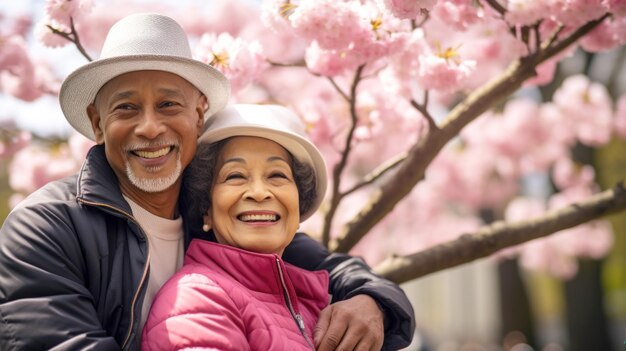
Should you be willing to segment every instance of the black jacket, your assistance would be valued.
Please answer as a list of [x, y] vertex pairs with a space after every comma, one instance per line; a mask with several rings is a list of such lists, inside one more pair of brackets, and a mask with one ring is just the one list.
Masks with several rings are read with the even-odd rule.
[[[0, 350], [120, 350], [138, 350], [138, 325], [149, 272], [145, 234], [133, 216], [129, 206], [122, 196], [115, 175], [107, 162], [101, 145], [91, 149], [79, 174], [49, 184], [32, 194], [10, 213], [0, 230]], [[373, 296], [386, 312], [385, 349], [392, 350], [407, 346], [412, 338], [414, 327], [414, 317], [411, 305], [402, 290], [394, 284], [376, 277], [360, 259], [338, 254], [329, 254], [324, 247], [300, 232], [283, 255], [285, 260], [308, 269], [326, 269], [330, 272], [333, 300], [343, 300], [361, 292]], [[186, 240], [195, 235], [186, 224]]]

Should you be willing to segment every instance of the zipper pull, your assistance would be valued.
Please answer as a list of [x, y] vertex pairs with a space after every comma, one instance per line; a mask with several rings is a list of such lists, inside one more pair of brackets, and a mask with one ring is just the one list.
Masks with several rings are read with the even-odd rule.
[[303, 319], [300, 314], [295, 314], [295, 318], [299, 327], [301, 331], [304, 331], [305, 329], [305, 327]]

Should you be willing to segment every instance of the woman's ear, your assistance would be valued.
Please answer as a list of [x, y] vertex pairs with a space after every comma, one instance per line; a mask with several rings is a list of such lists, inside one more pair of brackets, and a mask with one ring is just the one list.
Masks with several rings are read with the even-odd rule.
[[209, 232], [211, 228], [211, 218], [209, 214], [208, 213], [203, 216], [203, 223], [202, 230], [205, 232]]

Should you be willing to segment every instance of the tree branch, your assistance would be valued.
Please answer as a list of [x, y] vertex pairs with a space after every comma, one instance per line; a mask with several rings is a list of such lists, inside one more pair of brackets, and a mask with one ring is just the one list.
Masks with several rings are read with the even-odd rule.
[[342, 198], [352, 193], [365, 186], [373, 183], [380, 178], [385, 174], [393, 169], [400, 164], [406, 159], [407, 153], [403, 152], [404, 153], [399, 154], [388, 160], [375, 169], [364, 177], [362, 182], [357, 183], [351, 188], [342, 193]]
[[486, 2], [497, 12], [501, 15], [504, 16], [506, 12], [506, 9], [495, 0], [488, 0], [484, 1]]
[[[322, 242], [327, 248], [330, 241], [330, 229], [334, 215], [342, 198], [340, 191], [340, 184], [341, 176], [347, 164], [348, 158], [352, 148], [353, 137], [357, 126], [358, 118], [356, 108], [356, 96], [357, 88], [361, 78], [365, 65], [360, 65], [356, 71], [351, 87], [349, 96], [344, 95], [350, 106], [351, 126], [346, 136], [345, 143], [340, 161], [336, 164], [333, 170], [333, 185], [330, 202], [330, 206], [324, 217], [322, 233]], [[332, 79], [330, 79], [331, 83], [341, 92]]]
[[589, 221], [626, 210], [626, 191], [623, 180], [613, 188], [594, 195], [586, 200], [561, 209], [548, 212], [541, 217], [521, 222], [509, 223], [501, 221], [483, 227], [474, 233], [464, 234], [454, 241], [444, 243], [410, 255], [390, 257], [375, 268], [376, 272], [384, 277], [397, 283], [401, 283], [452, 267], [467, 263], [477, 259], [486, 257], [504, 248], [516, 245], [551, 234], [558, 231], [576, 226]]
[[82, 45], [80, 41], [78, 33], [76, 30], [73, 19], [74, 18], [70, 17], [70, 33], [67, 33], [55, 28], [50, 25], [46, 25], [52, 32], [52, 33], [60, 36], [73, 43], [79, 51], [87, 60], [91, 62], [93, 60]]
[[421, 105], [416, 101], [413, 99], [410, 100], [410, 104], [422, 114], [426, 119], [430, 128], [433, 129], [437, 129], [438, 127], [434, 119], [427, 109], [429, 97], [429, 91], [425, 89], [424, 94], [424, 101]]
[[[427, 167], [448, 142], [458, 135], [463, 128], [494, 105], [512, 94], [520, 88], [524, 81], [536, 75], [535, 69], [537, 65], [566, 48], [601, 23], [601, 19], [586, 24], [561, 41], [539, 53], [533, 53], [515, 61], [500, 75], [473, 92], [453, 108], [438, 129], [430, 129], [424, 138], [410, 149], [406, 161], [402, 163], [394, 174], [383, 182], [379, 188], [373, 191], [369, 201], [354, 218], [343, 227], [337, 239], [329, 244], [329, 249], [339, 252], [347, 252], [381, 220], [392, 211], [396, 204], [404, 198], [424, 176]], [[607, 17], [603, 15], [602, 20]]]

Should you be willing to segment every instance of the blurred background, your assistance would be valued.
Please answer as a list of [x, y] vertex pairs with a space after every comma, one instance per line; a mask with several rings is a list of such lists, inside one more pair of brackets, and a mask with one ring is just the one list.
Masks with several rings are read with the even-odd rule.
[[[546, 350], [626, 350], [626, 212], [607, 218], [612, 235], [601, 257], [569, 257], [567, 262], [558, 261], [545, 246], [559, 245], [558, 241], [544, 242], [529, 250], [545, 256], [534, 258], [536, 264], [522, 264], [520, 256], [502, 254], [439, 272], [401, 284], [413, 304], [417, 319], [416, 338], [408, 350]], [[45, 18], [45, 6], [53, 1], [20, 1], [0, 0], [0, 7], [0, 101], [0, 121], [2, 140], [0, 155], [0, 224], [13, 206], [26, 195], [47, 182], [75, 171], [91, 143], [74, 134], [61, 113], [55, 92], [62, 78], [86, 61], [74, 45], [55, 47], [45, 46], [36, 34], [36, 24]], [[186, 24], [189, 31], [196, 34], [205, 31], [243, 33], [243, 26], [234, 30], [235, 24], [259, 17], [261, 1], [194, 1], [160, 2], [136, 1], [93, 1], [93, 13], [99, 13], [95, 26], [103, 27], [84, 34], [88, 41], [99, 42], [95, 38], [105, 32], [113, 21], [127, 13], [143, 11], [161, 11]], [[578, 49], [557, 64], [552, 78], [548, 83], [524, 88], [515, 95], [539, 102], [549, 101], [568, 77], [582, 75], [605, 88], [608, 95], [615, 101], [626, 92], [626, 48], [622, 45], [603, 52], [588, 52]], [[626, 176], [626, 139], [613, 138], [602, 145], [575, 144], [571, 149], [572, 158], [580, 165], [590, 165], [594, 170], [594, 180], [602, 190], [612, 187]], [[44, 93], [19, 96], [6, 92], [15, 73], [6, 63], [18, 55], [7, 51], [10, 33], [21, 33], [30, 59]], [[547, 198], [555, 188], [548, 173], [534, 173], [523, 178], [517, 192], [538, 198]], [[362, 256], [373, 266], [388, 253], [379, 251], [383, 240], [419, 240], [406, 237], [391, 239], [380, 233], [351, 250], [352, 254]], [[479, 211], [479, 220], [486, 224], [503, 217], [503, 208], [484, 206]], [[258, 91], [250, 89], [239, 92], [239, 100], [258, 100]], [[386, 231], [395, 230], [392, 223], [385, 223]], [[97, 44], [86, 50], [97, 55]], [[416, 210], [408, 205], [403, 214]], [[442, 103], [434, 108], [446, 111]], [[489, 188], [494, 194], [502, 190]], [[414, 230], [410, 225], [403, 232]], [[320, 223], [313, 221], [310, 228]]]

